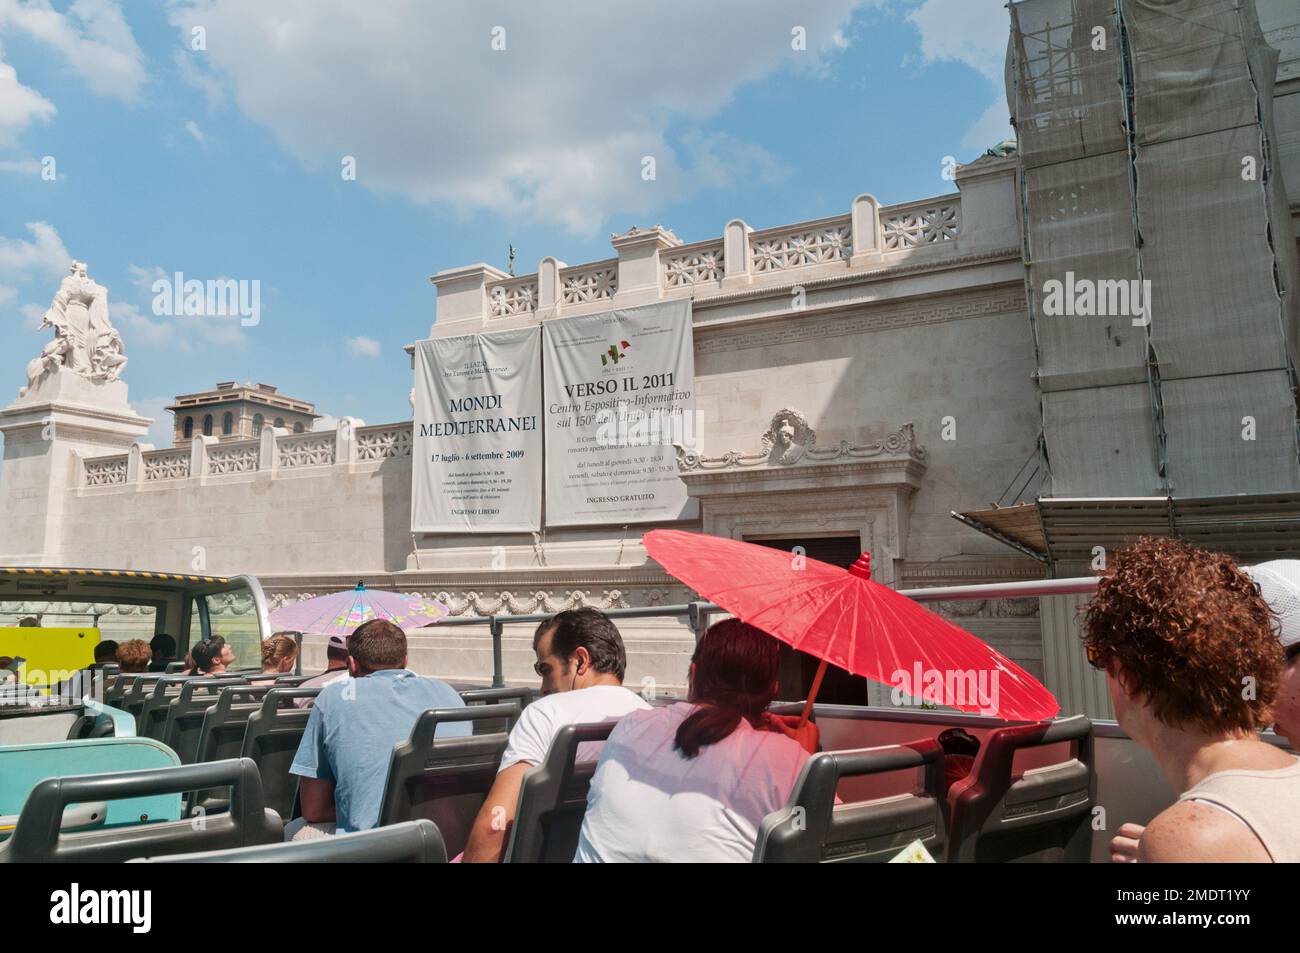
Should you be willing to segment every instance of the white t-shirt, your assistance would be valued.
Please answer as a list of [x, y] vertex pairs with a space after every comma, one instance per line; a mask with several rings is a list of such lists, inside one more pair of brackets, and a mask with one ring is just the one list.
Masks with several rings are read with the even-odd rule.
[[[620, 718], [631, 712], [652, 707], [637, 694], [622, 686], [597, 685], [582, 689], [545, 695], [525, 707], [509, 736], [498, 772], [520, 762], [535, 766], [542, 763], [556, 734], [566, 725], [596, 723]], [[601, 743], [586, 743], [579, 746], [576, 761], [596, 760]]]
[[809, 753], [787, 735], [753, 728], [744, 718], [732, 734], [689, 759], [673, 747], [676, 730], [696, 706], [682, 703], [628, 716], [614, 729], [604, 747], [592, 782], [575, 862], [751, 862], [762, 819], [786, 803]]

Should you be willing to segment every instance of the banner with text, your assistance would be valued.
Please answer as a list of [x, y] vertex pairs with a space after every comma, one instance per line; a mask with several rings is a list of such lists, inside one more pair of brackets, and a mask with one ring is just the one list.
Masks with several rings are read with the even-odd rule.
[[415, 399], [412, 460], [412, 532], [477, 532], [532, 531], [540, 529], [543, 452], [540, 334], [536, 327], [419, 341], [415, 346]]
[[550, 321], [544, 324], [544, 374], [546, 397], [546, 523], [552, 526], [631, 523], [694, 517], [696, 509], [678, 475], [674, 443], [694, 448], [697, 436], [695, 404], [691, 301], [683, 300]]

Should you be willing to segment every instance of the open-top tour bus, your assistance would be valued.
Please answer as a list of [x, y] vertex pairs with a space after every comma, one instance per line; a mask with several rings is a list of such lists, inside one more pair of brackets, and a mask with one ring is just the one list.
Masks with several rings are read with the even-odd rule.
[[[531, 686], [503, 687], [500, 658], [503, 626], [541, 620], [542, 615], [445, 619], [440, 625], [480, 626], [494, 642], [494, 687], [462, 690], [468, 709], [427, 710], [391, 754], [378, 829], [305, 843], [281, 844], [284, 823], [297, 815], [296, 780], [289, 771], [310, 711], [295, 704], [320, 690], [295, 687], [303, 676], [262, 677], [237, 670], [218, 678], [162, 674], [106, 676], [102, 698], [86, 697], [73, 704], [23, 701], [0, 707], [0, 862], [128, 859], [441, 861], [460, 853], [496, 773], [509, 729], [535, 693]], [[877, 692], [862, 705], [833, 698], [814, 706], [823, 750], [808, 762], [785, 809], [768, 816], [759, 833], [756, 862], [884, 862], [905, 853], [950, 862], [1105, 862], [1113, 833], [1125, 822], [1146, 823], [1175, 799], [1151, 756], [1110, 718], [1082, 714], [1079, 697], [1061, 698], [1067, 709], [1050, 722], [1030, 724], [924, 706], [893, 706]], [[61, 640], [79, 611], [87, 638], [173, 634], [180, 654], [196, 640], [222, 634], [250, 662], [269, 625], [258, 580], [99, 570], [0, 570], [0, 613], [35, 615]], [[512, 862], [569, 861], [573, 855], [594, 763], [577, 760], [578, 745], [606, 737], [613, 723], [564, 727], [546, 757], [525, 779], [505, 858]], [[924, 602], [984, 595], [1021, 598], [1084, 592], [1094, 580], [1048, 581], [908, 592]], [[949, 785], [937, 735], [958, 726], [982, 742], [970, 775]], [[678, 616], [699, 633], [719, 608], [705, 602], [609, 611], [610, 617]], [[1076, 634], [1043, 632], [1045, 647], [1065, 669], [1085, 667]], [[469, 737], [434, 738], [438, 723], [473, 720]], [[42, 696], [44, 687], [11, 687], [0, 691]], [[795, 714], [803, 703], [784, 700], [773, 708]], [[73, 651], [65, 645], [47, 655], [62, 660]], [[1285, 747], [1284, 741], [1267, 731], [1264, 740]]]

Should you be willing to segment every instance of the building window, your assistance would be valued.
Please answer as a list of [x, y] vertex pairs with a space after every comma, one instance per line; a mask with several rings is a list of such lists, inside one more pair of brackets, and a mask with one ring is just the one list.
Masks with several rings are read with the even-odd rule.
[[204, 416], [203, 425], [203, 434], [206, 436], [212, 436], [213, 420], [212, 415], [208, 414]]
[[281, 417], [277, 417], [274, 422], [274, 426], [278, 428], [283, 428], [285, 425], [284, 419]]
[[223, 415], [222, 434], [228, 436], [232, 434], [233, 426], [233, 417], [232, 413], [228, 411]]
[[304, 432], [304, 427], [301, 421], [294, 424], [293, 431], [295, 433], [300, 433]]
[[184, 421], [183, 430], [183, 435], [185, 439], [190, 439], [193, 435], [193, 418], [187, 416]]
[[264, 417], [260, 414], [255, 414], [253, 420], [253, 430], [254, 436], [260, 436], [263, 429]]

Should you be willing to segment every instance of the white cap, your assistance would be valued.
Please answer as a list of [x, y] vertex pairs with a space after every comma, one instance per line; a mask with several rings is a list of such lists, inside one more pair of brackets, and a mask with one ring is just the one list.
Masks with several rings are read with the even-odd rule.
[[1300, 642], [1300, 560], [1273, 560], [1244, 569], [1259, 587], [1262, 597], [1278, 616], [1277, 630], [1279, 639], [1285, 649]]

